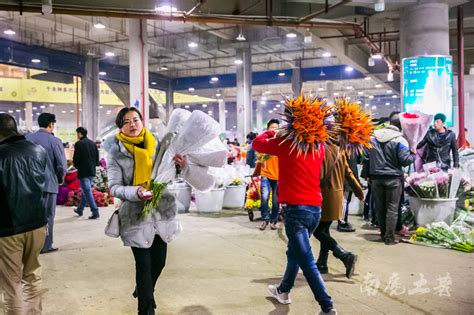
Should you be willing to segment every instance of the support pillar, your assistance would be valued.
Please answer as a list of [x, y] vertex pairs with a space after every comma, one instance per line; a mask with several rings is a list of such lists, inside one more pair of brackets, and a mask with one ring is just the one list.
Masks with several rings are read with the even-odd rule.
[[299, 59], [296, 63], [296, 68], [295, 66], [292, 70], [292, 76], [291, 81], [293, 94], [294, 96], [298, 96], [301, 92], [303, 85], [301, 74], [301, 62]]
[[224, 132], [226, 131], [226, 124], [225, 101], [223, 100], [221, 101], [220, 101], [218, 106], [219, 112], [218, 110], [219, 116], [219, 123], [221, 127], [221, 131]]
[[82, 80], [82, 109], [81, 113], [84, 126], [88, 131], [88, 137], [93, 140], [97, 140], [99, 136], [99, 104], [100, 100], [99, 85], [99, 60], [88, 57], [86, 61], [85, 68], [85, 74]]
[[327, 82], [326, 87], [328, 102], [329, 104], [333, 104], [334, 102], [334, 83], [332, 82]]
[[237, 119], [237, 138], [241, 141], [245, 139], [246, 134], [251, 130], [252, 120], [252, 75], [251, 52], [249, 48], [245, 48], [243, 49], [238, 49], [236, 55], [237, 59], [243, 60], [243, 64], [237, 67], [236, 75], [237, 79], [237, 103], [236, 107]]
[[148, 69], [148, 56], [147, 33], [147, 24], [146, 19], [128, 19], [129, 53], [129, 61], [130, 69], [129, 73], [130, 89], [130, 105], [138, 108], [142, 112], [145, 127], [150, 128], [149, 123], [149, 103], [148, 88], [149, 84]]
[[32, 102], [25, 102], [25, 129], [29, 131], [32, 131], [33, 125], [33, 115]]
[[164, 118], [163, 120], [167, 126], [168, 123], [171, 115], [171, 114], [174, 108], [174, 89], [172, 85], [171, 80], [168, 85], [168, 87], [166, 91], [166, 122]]
[[256, 119], [256, 126], [257, 132], [258, 134], [262, 132], [263, 130], [263, 104], [262, 106], [261, 102], [257, 102]]

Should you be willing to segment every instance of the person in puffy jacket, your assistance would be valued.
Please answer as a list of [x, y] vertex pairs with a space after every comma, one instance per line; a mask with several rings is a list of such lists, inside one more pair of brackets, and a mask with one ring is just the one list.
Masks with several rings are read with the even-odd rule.
[[42, 310], [41, 295], [41, 266], [39, 260], [39, 254], [45, 242], [47, 217], [44, 195], [47, 178], [55, 173], [47, 152], [44, 148], [29, 141], [23, 136], [18, 133], [16, 123], [13, 117], [7, 114], [0, 113], [0, 292], [4, 291], [4, 308], [5, 314], [41, 314]]
[[404, 172], [402, 168], [411, 164], [415, 161], [415, 156], [416, 148], [408, 149], [408, 143], [400, 131], [401, 127], [398, 112], [395, 112], [390, 115], [390, 125], [384, 128], [374, 131], [374, 143], [372, 148], [369, 152], [369, 173], [375, 202], [374, 205], [381, 233], [381, 237], [385, 244], [390, 245], [396, 244], [395, 236], [395, 232], [398, 216], [398, 210], [403, 187], [403, 180]]
[[[455, 133], [445, 127], [446, 117], [443, 113], [437, 113], [434, 118], [434, 127], [430, 128], [422, 141], [418, 144], [417, 148], [420, 149], [426, 146], [425, 150], [426, 150], [423, 162], [427, 163], [432, 162], [436, 162], [439, 167], [446, 172], [451, 166], [452, 161], [455, 168], [459, 168], [459, 157]], [[452, 153], [452, 159], [450, 158]]]
[[[150, 187], [152, 170], [157, 148], [157, 140], [148, 130], [144, 128], [141, 114], [135, 107], [126, 107], [119, 112], [116, 118], [116, 125], [120, 130], [116, 135], [105, 140], [104, 148], [107, 153], [107, 172], [111, 194], [122, 201], [119, 211], [120, 231], [120, 236], [125, 246], [131, 247], [135, 259], [136, 277], [136, 288], [133, 296], [138, 298], [138, 314], [155, 314], [154, 287], [165, 265], [167, 252], [167, 244], [156, 232], [156, 218], [153, 214], [143, 217], [141, 214], [145, 205], [145, 200], [152, 197], [145, 194]], [[173, 196], [165, 193], [160, 202], [160, 208], [165, 204], [176, 207]], [[176, 164], [184, 169], [186, 165], [185, 158], [177, 154], [174, 159]]]

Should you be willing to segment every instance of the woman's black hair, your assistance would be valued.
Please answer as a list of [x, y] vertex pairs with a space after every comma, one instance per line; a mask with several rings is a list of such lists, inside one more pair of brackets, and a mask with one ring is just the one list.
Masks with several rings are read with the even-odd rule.
[[133, 107], [125, 107], [121, 109], [117, 115], [115, 122], [115, 123], [118, 128], [122, 128], [124, 124], [124, 118], [127, 113], [131, 111], [133, 111], [137, 113], [140, 118], [140, 120], [143, 120], [142, 114], [140, 112], [137, 108]]

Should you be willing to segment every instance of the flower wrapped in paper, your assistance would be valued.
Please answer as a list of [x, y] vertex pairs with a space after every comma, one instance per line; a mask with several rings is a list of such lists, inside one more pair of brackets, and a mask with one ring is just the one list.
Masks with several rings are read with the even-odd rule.
[[375, 127], [371, 115], [363, 111], [363, 110], [357, 103], [353, 102], [352, 103], [346, 98], [337, 98], [335, 101], [336, 113], [335, 115], [340, 133], [340, 147], [350, 154], [357, 153], [361, 153], [365, 149], [370, 149], [372, 145], [372, 134]]
[[307, 97], [302, 93], [297, 99], [291, 98], [286, 100], [284, 107], [283, 118], [287, 125], [282, 130], [281, 136], [287, 141], [291, 143], [291, 149], [290, 153], [296, 150], [298, 155], [302, 154], [306, 155], [309, 151], [312, 155], [319, 150], [320, 145], [329, 141], [337, 139], [337, 125], [334, 121], [334, 114], [333, 107], [329, 106], [326, 100], [320, 97]]
[[416, 148], [418, 144], [422, 141], [426, 134], [428, 130], [433, 117], [432, 115], [421, 113], [423, 112], [415, 111], [410, 113], [406, 112], [400, 114], [400, 121], [403, 133], [409, 144], [409, 148]]

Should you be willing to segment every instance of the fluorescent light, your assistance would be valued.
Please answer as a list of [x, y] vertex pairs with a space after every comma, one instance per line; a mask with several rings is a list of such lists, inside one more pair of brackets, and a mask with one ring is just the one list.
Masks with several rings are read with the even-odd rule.
[[271, 92], [272, 91], [268, 90], [263, 93], [267, 94], [271, 94]]
[[168, 70], [168, 67], [166, 65], [162, 65], [160, 69], [163, 70]]
[[331, 57], [331, 53], [329, 52], [325, 52], [321, 55], [326, 58]]
[[371, 105], [369, 103], [365, 103], [366, 108], [367, 107]]
[[202, 107], [205, 108], [209, 105], [206, 104], [202, 104]]
[[106, 26], [102, 23], [99, 21], [94, 24], [94, 28], [100, 29], [104, 29]]
[[218, 77], [212, 77], [211, 80], [212, 82], [216, 82], [220, 80], [219, 79]]
[[15, 31], [11, 29], [8, 29], [4, 31], [4, 34], [9, 35], [15, 35], [16, 33]]
[[107, 115], [110, 115], [112, 113], [110, 112], [106, 112]]
[[8, 110], [8, 113], [13, 113], [13, 110]]
[[38, 113], [37, 111], [36, 115], [40, 115], [39, 111]]
[[169, 5], [162, 5], [154, 8], [156, 12], [165, 13], [172, 13], [177, 12], [177, 8], [173, 6]]
[[392, 98], [397, 98], [399, 96], [395, 95], [392, 95]]
[[71, 113], [74, 113], [74, 110], [70, 110]]
[[216, 97], [220, 97], [221, 95], [221, 93], [216, 93]]
[[347, 86], [346, 89], [351, 90], [354, 88], [351, 86]]
[[381, 12], [385, 10], [385, 1], [383, 0], [377, 0], [374, 4], [374, 10], [377, 12]]
[[291, 33], [287, 33], [286, 36], [288, 38], [296, 38], [297, 36], [297, 34], [295, 33], [289, 32]]
[[114, 57], [115, 55], [115, 53], [110, 51], [109, 51], [105, 53], [105, 56], [110, 57]]
[[99, 106], [99, 109], [103, 109], [103, 106]]
[[347, 66], [345, 69], [346, 72], [351, 72], [355, 69], [353, 67]]
[[269, 110], [270, 115], [272, 113], [274, 112], [271, 110]]
[[154, 82], [151, 82], [152, 85], [156, 85], [157, 83], [153, 81]]
[[218, 99], [218, 102], [223, 102], [225, 100], [221, 99]]
[[365, 93], [363, 91], [359, 91], [358, 94], [359, 95], [363, 95]]
[[196, 94], [192, 96], [196, 97], [200, 97]]
[[236, 38], [237, 41], [244, 41], [246, 40], [245, 36], [241, 33], [239, 33], [239, 34]]
[[191, 107], [189, 105], [185, 105], [185, 108], [188, 109]]
[[262, 98], [261, 96], [261, 100], [267, 100], [267, 97], [263, 96]]
[[234, 59], [234, 64], [239, 65], [243, 64], [243, 61], [240, 59], [236, 59], [235, 61]]
[[228, 113], [228, 110], [225, 110], [225, 113]]
[[374, 97], [375, 96], [371, 95], [370, 94], [369, 99], [374, 99]]
[[55, 105], [54, 104], [50, 104], [49, 107], [55, 107]]
[[65, 114], [67, 112], [64, 110], [62, 110], [61, 113]]
[[378, 108], [374, 105], [375, 106], [372, 106], [373, 111], [374, 110]]
[[280, 100], [280, 104], [281, 102], [282, 104], [286, 102], [284, 100]]
[[386, 92], [387, 94], [391, 94], [392, 92], [392, 90], [387, 90]]
[[388, 106], [391, 104], [388, 102], [386, 102], [385, 105]]
[[371, 67], [375, 66], [375, 62], [374, 57], [373, 59], [371, 55], [368, 59], [368, 66]]
[[19, 109], [14, 110], [17, 112], [18, 112], [22, 111]]
[[31, 62], [34, 63], [39, 63], [42, 61], [39, 59], [32, 59]]
[[33, 110], [37, 110], [37, 107], [32, 107]]
[[361, 101], [357, 101], [356, 103], [360, 105], [361, 103]]
[[260, 104], [262, 105], [266, 104], [266, 101], [261, 101]]
[[278, 76], [282, 77], [286, 75], [284, 72], [280, 72], [279, 74], [278, 72]]
[[213, 112], [211, 109], [209, 112], [208, 110], [208, 114], [211, 114], [212, 116]]
[[199, 45], [195, 42], [190, 42], [189, 44], [188, 42], [188, 47], [193, 48], [199, 47], [197, 46]]
[[103, 71], [100, 71], [98, 74], [102, 76], [105, 76], [107, 73]]
[[324, 91], [324, 88], [320, 87], [319, 89], [318, 87], [318, 91]]
[[383, 86], [381, 84], [377, 84], [376, 83], [375, 88], [380, 88]]
[[371, 57], [374, 59], [379, 60], [383, 58], [383, 55], [380, 53], [376, 53], [378, 54], [373, 54]]
[[40, 108], [43, 109], [47, 106], [44, 105], [41, 105]]
[[333, 94], [334, 96], [338, 96], [340, 94], [338, 92], [334, 92]]
[[364, 80], [371, 80], [371, 77], [365, 77]]
[[79, 111], [82, 111], [82, 108], [79, 108]]
[[275, 105], [277, 108], [280, 108], [281, 106], [282, 105], [279, 104]]
[[192, 92], [196, 90], [192, 87], [189, 87], [188, 90], [190, 92]]

